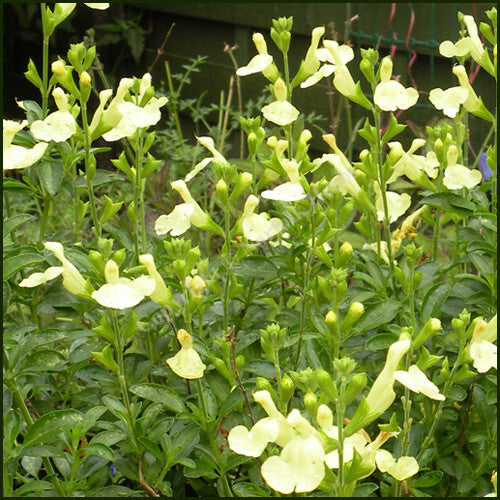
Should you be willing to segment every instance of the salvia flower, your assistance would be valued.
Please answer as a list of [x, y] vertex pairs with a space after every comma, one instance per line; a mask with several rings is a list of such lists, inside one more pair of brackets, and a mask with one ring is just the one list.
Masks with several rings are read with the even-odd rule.
[[452, 190], [465, 188], [470, 189], [477, 185], [481, 182], [482, 176], [480, 170], [472, 170], [463, 165], [457, 163], [458, 155], [458, 148], [454, 145], [450, 145], [447, 152], [447, 166], [444, 173], [443, 183], [448, 189]]
[[32, 148], [28, 148], [18, 145], [13, 145], [12, 142], [16, 133], [23, 129], [29, 123], [25, 120], [19, 123], [19, 122], [11, 120], [3, 120], [3, 170], [7, 170], [27, 168], [41, 159], [49, 143], [41, 142], [37, 144]]
[[444, 90], [440, 88], [436, 88], [431, 90], [429, 95], [429, 99], [436, 109], [442, 110], [445, 115], [451, 118], [455, 117], [459, 111], [460, 105], [464, 104], [468, 96], [468, 90], [460, 86], [456, 86]]
[[261, 33], [257, 32], [253, 34], [252, 39], [258, 51], [258, 55], [254, 56], [247, 65], [239, 68], [236, 73], [239, 76], [245, 76], [256, 73], [262, 72], [266, 76], [270, 69], [273, 62], [273, 57], [268, 54], [265, 39]]
[[104, 271], [106, 283], [97, 290], [92, 293], [91, 297], [102, 306], [113, 309], [124, 309], [133, 307], [142, 301], [145, 297], [150, 295], [155, 291], [156, 283], [154, 279], [148, 276], [141, 276], [135, 279], [121, 278], [119, 275], [119, 268], [115, 261], [109, 259], [106, 264]]
[[475, 326], [469, 348], [469, 354], [473, 361], [473, 365], [479, 373], [484, 373], [493, 368], [497, 369], [497, 346], [493, 343], [497, 337], [497, 315], [496, 315], [488, 322], [481, 319]]
[[441, 401], [445, 399], [445, 396], [440, 393], [438, 387], [430, 381], [424, 373], [415, 365], [411, 365], [408, 371], [395, 371], [395, 379], [406, 387], [414, 392], [423, 394], [432, 399]]
[[274, 84], [274, 93], [277, 100], [265, 106], [261, 109], [262, 113], [267, 120], [281, 126], [285, 126], [294, 122], [298, 117], [300, 113], [298, 109], [294, 107], [291, 103], [287, 101], [287, 90], [284, 81], [279, 77]]
[[42, 285], [51, 280], [56, 278], [63, 272], [64, 268], [62, 267], [49, 267], [46, 271], [42, 272], [36, 272], [25, 278], [19, 283], [19, 287], [25, 287], [30, 288]]
[[183, 378], [190, 379], [197, 379], [203, 376], [206, 366], [201, 360], [200, 356], [193, 347], [193, 341], [191, 336], [185, 329], [179, 329], [177, 333], [177, 338], [181, 346], [181, 348], [176, 355], [166, 360], [166, 362], [175, 374]]
[[30, 130], [34, 137], [39, 140], [46, 141], [63, 142], [67, 140], [75, 134], [77, 129], [75, 119], [69, 109], [68, 96], [60, 87], [55, 87], [52, 93], [58, 109], [58, 111], [51, 113], [43, 120], [37, 120], [32, 123]]
[[244, 236], [251, 241], [264, 241], [278, 234], [283, 229], [283, 222], [278, 218], [268, 218], [265, 213], [258, 214], [254, 212], [259, 202], [258, 198], [254, 195], [250, 195], [245, 202], [243, 213], [241, 219], [241, 223]]
[[45, 242], [44, 247], [53, 253], [62, 264], [63, 272], [62, 270], [63, 286], [71, 293], [77, 295], [82, 294], [86, 294], [86, 281], [74, 265], [68, 260], [64, 254], [64, 249], [62, 244], [58, 242]]
[[115, 141], [123, 138], [132, 136], [138, 128], [146, 128], [155, 125], [160, 120], [161, 116], [160, 108], [165, 105], [169, 100], [165, 97], [151, 97], [145, 105], [141, 106], [145, 93], [151, 86], [151, 74], [145, 73], [141, 79], [139, 87], [139, 94], [133, 98], [133, 102], [125, 101], [125, 95], [128, 90], [133, 84], [133, 79], [125, 78], [121, 80], [115, 97], [111, 102], [108, 108], [103, 114], [104, 122], [112, 127], [109, 131], [102, 135], [106, 141]]
[[[387, 207], [388, 208], [389, 224], [395, 221], [407, 211], [411, 204], [411, 197], [406, 193], [399, 194], [391, 191], [386, 191]], [[374, 183], [374, 189], [376, 196], [376, 201], [375, 206], [377, 214], [377, 219], [384, 222], [385, 214], [382, 196], [380, 188], [376, 180]]]
[[393, 65], [391, 58], [388, 56], [382, 59], [380, 69], [380, 76], [381, 80], [376, 87], [374, 95], [374, 102], [379, 108], [385, 111], [395, 111], [398, 109], [405, 110], [415, 105], [419, 97], [418, 91], [413, 88], [406, 88], [400, 83], [394, 80], [391, 80]]
[[150, 254], [139, 255], [139, 262], [145, 266], [148, 272], [150, 277], [154, 279], [155, 283], [155, 288], [153, 292], [149, 295], [152, 300], [157, 303], [164, 306], [171, 304], [172, 298], [172, 294], [171, 290], [167, 287], [163, 279], [157, 269], [154, 260], [153, 256]]
[[212, 162], [216, 163], [220, 165], [227, 165], [228, 163], [224, 157], [215, 147], [214, 141], [211, 137], [205, 136], [197, 137], [197, 141], [201, 144], [212, 153], [212, 157], [205, 158], [198, 163], [193, 168], [186, 176], [184, 180], [188, 182], [192, 179], [203, 169], [210, 163]]
[[300, 182], [299, 167], [295, 160], [282, 159], [280, 162], [289, 177], [289, 182], [277, 186], [271, 190], [266, 190], [261, 193], [262, 198], [283, 201], [297, 201], [306, 197], [304, 190]]
[[317, 436], [317, 432], [305, 418], [301, 416], [299, 410], [293, 409], [286, 420], [295, 430], [297, 434], [284, 446], [279, 456], [271, 456], [262, 464], [261, 471], [263, 478], [271, 488], [284, 494], [308, 492], [315, 490], [325, 476], [324, 461], [325, 453], [321, 443]]
[[192, 196], [184, 180], [176, 180], [171, 183], [171, 187], [179, 193], [185, 203], [176, 206], [170, 214], [166, 215], [161, 215], [156, 221], [154, 227], [157, 235], [162, 235], [170, 233], [174, 237], [182, 234], [190, 228], [191, 224], [199, 228], [221, 234], [222, 230], [198, 204]]

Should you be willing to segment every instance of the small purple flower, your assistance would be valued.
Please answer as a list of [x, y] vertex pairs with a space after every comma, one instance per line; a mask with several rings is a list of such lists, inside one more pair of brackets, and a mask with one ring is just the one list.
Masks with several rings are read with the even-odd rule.
[[112, 477], [115, 477], [117, 470], [115, 465], [113, 464], [112, 464], [109, 466], [110, 474]]
[[485, 181], [489, 180], [492, 176], [492, 171], [489, 167], [486, 162], [487, 156], [486, 152], [484, 152], [480, 155], [479, 160], [479, 167], [482, 173], [483, 179]]

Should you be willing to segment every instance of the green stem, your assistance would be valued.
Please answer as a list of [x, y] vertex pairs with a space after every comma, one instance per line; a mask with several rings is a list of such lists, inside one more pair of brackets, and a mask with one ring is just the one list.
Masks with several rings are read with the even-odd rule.
[[182, 142], [183, 140], [183, 136], [178, 114], [177, 110], [176, 101], [177, 97], [174, 91], [173, 86], [170, 69], [168, 61], [165, 61], [165, 65], [170, 95], [171, 96], [170, 101], [170, 106], [172, 115], [173, 115], [176, 128], [178, 135], [179, 141]]
[[140, 222], [141, 228], [141, 247], [142, 253], [146, 253], [146, 235], [145, 222], [144, 199], [144, 180], [142, 177], [143, 153], [143, 145], [142, 130], [138, 129], [137, 136], [137, 149], [135, 157], [135, 162], [136, 176], [134, 188], [134, 203], [136, 210], [135, 235], [137, 256], [139, 256], [138, 249], [137, 218], [137, 211]]
[[435, 213], [436, 218], [435, 218], [433, 230], [433, 245], [432, 260], [437, 260], [438, 254], [438, 244], [440, 225], [440, 220], [441, 212], [438, 208]]
[[40, 245], [43, 244], [43, 241], [45, 237], [45, 234], [48, 217], [50, 210], [52, 201], [52, 197], [51, 196], [47, 196], [44, 201], [44, 207], [40, 224], [39, 240], [38, 240]]
[[373, 112], [376, 132], [376, 138], [375, 147], [378, 178], [378, 183], [380, 188], [384, 212], [384, 233], [387, 246], [387, 250], [392, 279], [393, 288], [396, 293], [396, 291], [394, 284], [394, 261], [392, 253], [390, 227], [387, 198], [386, 193], [386, 184], [383, 171], [382, 150], [382, 146], [380, 132], [380, 112], [378, 109], [374, 108]]
[[[440, 418], [443, 411], [445, 401], [440, 401], [433, 417], [431, 426], [422, 444], [419, 452], [416, 457], [416, 460], [419, 461], [430, 444], [430, 443], [433, 438], [435, 430]], [[461, 343], [457, 357], [453, 366], [450, 372], [449, 377], [444, 386], [443, 393], [446, 397], [450, 388], [453, 384], [454, 375], [457, 370], [462, 362], [463, 353], [465, 346], [465, 342], [461, 340]]]
[[124, 345], [124, 341], [118, 321], [117, 315], [115, 310], [111, 310], [111, 316], [112, 322], [115, 333], [115, 345], [118, 369], [118, 377], [124, 403], [127, 413], [127, 426], [131, 437], [134, 444], [136, 453], [140, 455], [140, 447], [135, 433], [134, 416], [129, 398], [125, 372], [124, 367], [124, 360], [123, 355]]
[[337, 496], [340, 497], [344, 496], [344, 459], [343, 452], [344, 436], [343, 432], [345, 407], [344, 403], [345, 381], [346, 380], [342, 380], [339, 390], [339, 396], [338, 401], [336, 407], [336, 413], [338, 432], [338, 448], [339, 462], [338, 473]]
[[300, 319], [299, 330], [299, 337], [295, 361], [294, 364], [294, 370], [297, 370], [299, 363], [303, 339], [303, 334], [305, 326], [306, 313], [308, 302], [308, 290], [312, 268], [312, 264], [315, 253], [316, 239], [315, 237], [316, 233], [314, 217], [315, 211], [314, 201], [310, 199], [310, 224], [312, 241], [311, 242], [311, 247], [308, 252], [307, 258], [304, 264], [303, 274], [302, 299]]
[[[201, 383], [201, 379], [197, 377], [196, 381], [200, 404], [202, 408], [203, 414], [205, 418], [205, 422], [209, 423], [209, 417], [206, 403], [203, 390]], [[214, 437], [211, 428], [206, 427], [205, 430], [207, 434], [209, 440], [210, 446], [215, 455], [218, 464], [220, 467], [220, 456], [221, 454]], [[224, 472], [219, 469], [221, 479], [224, 491], [226, 497], [233, 497], [230, 487]]]
[[98, 237], [100, 237], [102, 232], [100, 222], [97, 215], [96, 204], [93, 187], [93, 178], [95, 174], [94, 170], [91, 180], [88, 175], [90, 168], [90, 159], [91, 137], [88, 121], [87, 112], [87, 104], [82, 99], [80, 102], [81, 107], [83, 130], [84, 140], [85, 166], [85, 178], [87, 186], [93, 224]]
[[48, 108], [48, 95], [49, 91], [48, 86], [48, 70], [49, 48], [49, 36], [45, 35], [47, 30], [45, 24], [46, 15], [45, 14], [46, 4], [42, 2], [41, 6], [42, 16], [41, 14], [42, 21], [43, 41], [42, 45], [43, 49], [42, 60], [42, 88], [40, 89], [41, 93], [42, 101], [42, 120], [47, 116]]

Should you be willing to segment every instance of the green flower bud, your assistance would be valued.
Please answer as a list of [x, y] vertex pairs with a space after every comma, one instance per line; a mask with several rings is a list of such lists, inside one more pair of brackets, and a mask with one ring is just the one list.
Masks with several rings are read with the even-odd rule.
[[112, 261], [113, 259], [117, 264], [119, 266], [123, 263], [126, 257], [126, 250], [124, 249], [118, 249], [120, 250], [115, 251], [112, 257]]
[[281, 397], [281, 402], [283, 406], [286, 406], [292, 395], [294, 390], [294, 385], [292, 380], [286, 373], [281, 379], [280, 383]]
[[346, 330], [351, 327], [359, 320], [362, 315], [364, 311], [364, 307], [362, 303], [358, 302], [354, 302], [350, 304], [347, 314], [341, 324], [341, 329]]
[[405, 275], [402, 269], [396, 266], [394, 269], [395, 274], [397, 279], [401, 286], [404, 293], [406, 293], [408, 289], [408, 283]]
[[468, 324], [469, 326], [471, 316], [469, 312], [465, 309], [459, 314], [459, 320], [460, 318], [463, 322], [465, 327], [467, 327]]
[[90, 260], [92, 264], [100, 274], [104, 274], [104, 266], [105, 266], [103, 257], [100, 253], [94, 250], [90, 250], [89, 253], [89, 260]]
[[98, 249], [101, 254], [103, 259], [107, 260], [111, 251], [113, 245], [113, 241], [114, 240], [101, 237], [102, 238], [99, 238], [97, 243]]
[[318, 407], [319, 405], [317, 396], [312, 392], [309, 391], [305, 394], [304, 399], [304, 404], [311, 417], [315, 417], [317, 412]]
[[375, 84], [374, 71], [373, 66], [370, 62], [370, 61], [366, 59], [362, 59], [360, 63], [360, 69], [363, 74], [369, 83], [374, 84]]
[[235, 359], [235, 361], [236, 367], [239, 372], [243, 369], [245, 362], [245, 357], [242, 355], [238, 355]]
[[342, 358], [333, 360], [333, 364], [334, 370], [344, 377], [348, 377], [350, 373], [354, 370], [356, 366], [356, 362], [352, 359], [348, 357], [344, 357]]
[[318, 286], [325, 298], [331, 302], [333, 302], [335, 298], [335, 296], [331, 287], [328, 282], [325, 278], [321, 276], [317, 276], [317, 280]]
[[216, 193], [219, 200], [222, 206], [226, 207], [228, 204], [228, 190], [226, 182], [222, 179], [221, 179], [217, 182], [216, 187]]
[[351, 244], [349, 242], [345, 242], [339, 247], [338, 260], [337, 258], [335, 264], [337, 268], [343, 267], [351, 258], [353, 252], [353, 248]]
[[179, 281], [183, 283], [185, 279], [187, 274], [186, 271], [186, 262], [182, 260], [176, 260], [172, 263], [172, 267]]
[[474, 318], [468, 327], [465, 333], [465, 337], [467, 338], [471, 338], [474, 331], [478, 323], [484, 321], [482, 317], [477, 317], [475, 318]]
[[188, 250], [185, 262], [185, 271], [186, 275], [190, 273], [193, 269], [197, 262], [201, 254], [200, 250], [198, 246], [195, 247]]
[[436, 333], [442, 329], [441, 321], [436, 318], [430, 318], [423, 327], [415, 339], [413, 345], [414, 349], [418, 349], [422, 345]]
[[233, 373], [229, 370], [223, 360], [219, 358], [215, 357], [212, 360], [212, 362], [217, 371], [229, 382], [231, 386], [233, 386], [235, 382], [235, 377]]
[[278, 404], [279, 400], [279, 399], [274, 389], [268, 379], [267, 379], [263, 377], [257, 377], [256, 382], [256, 388], [259, 390], [264, 390], [268, 391], [272, 398], [275, 403]]
[[256, 154], [257, 148], [259, 144], [259, 141], [257, 136], [254, 132], [250, 132], [252, 133], [248, 134], [247, 141], [249, 151], [252, 156]]
[[449, 380], [450, 374], [448, 358], [446, 356], [442, 364], [442, 369], [441, 367], [440, 373], [444, 381], [446, 382]]
[[127, 214], [129, 221], [133, 224], [135, 224], [137, 222], [137, 218], [136, 213], [135, 203], [132, 201], [127, 208]]
[[423, 277], [423, 276], [422, 272], [418, 271], [416, 271], [413, 276], [413, 288], [416, 289], [417, 289]]
[[357, 373], [352, 376], [347, 386], [346, 390], [344, 394], [344, 400], [345, 404], [349, 404], [365, 387], [367, 384], [367, 377], [366, 373]]
[[338, 319], [337, 315], [334, 311], [330, 311], [326, 314], [325, 319], [325, 321], [327, 326], [329, 330], [332, 335], [336, 335], [338, 332]]
[[336, 386], [330, 375], [326, 370], [322, 369], [316, 369], [315, 373], [317, 384], [323, 392], [332, 402], [336, 402], [338, 398], [338, 391]]

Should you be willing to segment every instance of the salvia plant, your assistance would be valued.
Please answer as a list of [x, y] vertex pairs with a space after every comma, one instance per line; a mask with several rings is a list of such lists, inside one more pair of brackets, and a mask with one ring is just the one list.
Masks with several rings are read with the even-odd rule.
[[[3, 316], [4, 496], [343, 496], [496, 496], [496, 373], [497, 301], [496, 253], [497, 150], [496, 109], [488, 109], [470, 82], [470, 63], [488, 74], [495, 89], [497, 74], [497, 11], [493, 8], [478, 28], [473, 16], [459, 14], [459, 41], [441, 43], [440, 55], [450, 58], [450, 88], [432, 88], [427, 96], [440, 120], [409, 144], [397, 139], [406, 127], [395, 116], [426, 98], [414, 88], [406, 88], [393, 73], [393, 60], [374, 49], [361, 50], [360, 62], [349, 45], [325, 37], [325, 27], [313, 28], [311, 43], [295, 75], [288, 64], [293, 18], [273, 19], [269, 39], [259, 32], [252, 35], [257, 53], [245, 66], [237, 65], [236, 80], [259, 72], [267, 84], [267, 98], [237, 111], [220, 108], [220, 116], [232, 121], [224, 130], [239, 133], [244, 140], [241, 159], [232, 160], [222, 138], [223, 122], [211, 127], [206, 114], [196, 115], [208, 125], [193, 147], [179, 125], [179, 105], [196, 112], [195, 104], [180, 99], [183, 76], [173, 78], [167, 64], [168, 88], [159, 94], [149, 73], [121, 79], [115, 88], [101, 88], [95, 44], [74, 43], [64, 56], [50, 57], [49, 38], [78, 5], [56, 3], [52, 8], [40, 3], [44, 58], [39, 69], [30, 59], [25, 76], [40, 92], [40, 101], [19, 100], [25, 120], [3, 120], [4, 217]], [[330, 79], [338, 96], [362, 110], [366, 118], [356, 133], [365, 146], [349, 160], [333, 133], [323, 134], [325, 154], [312, 157], [309, 145], [313, 135], [292, 97], [323, 79]], [[475, 159], [469, 152], [469, 115], [482, 119], [490, 130]], [[266, 47], [272, 40], [281, 56], [273, 59]], [[350, 73], [359, 64], [361, 82]], [[103, 10], [108, 4], [85, 4]], [[165, 174], [165, 160], [174, 166]]]

